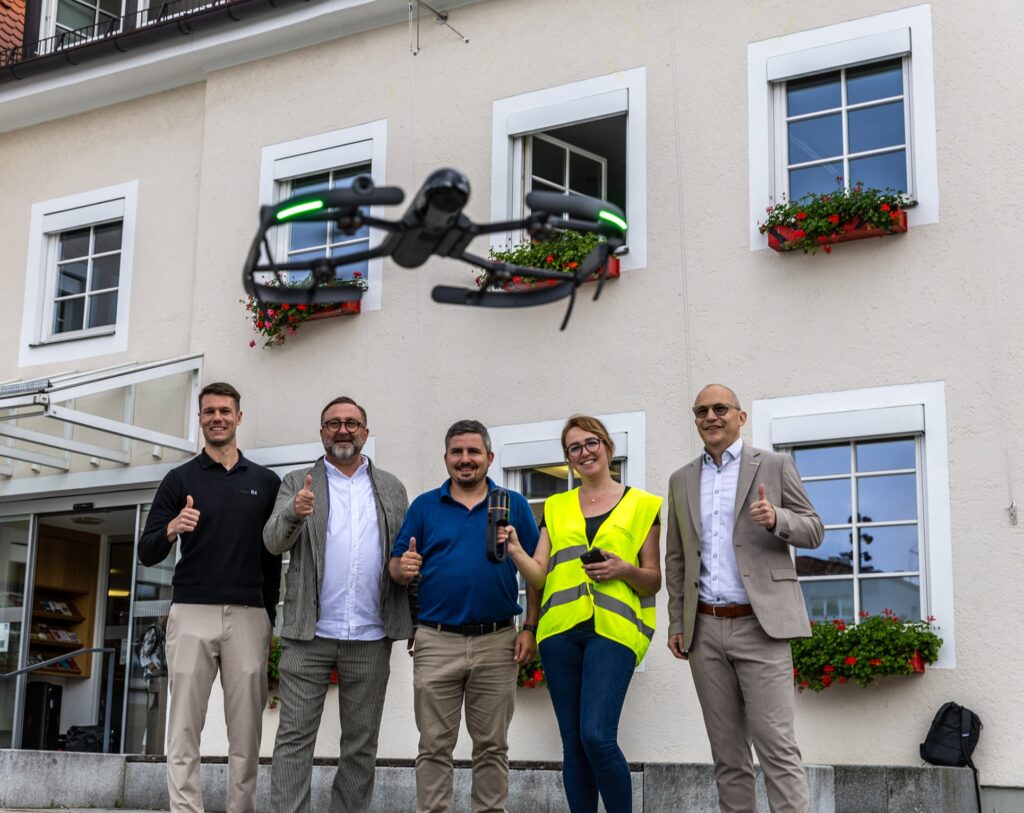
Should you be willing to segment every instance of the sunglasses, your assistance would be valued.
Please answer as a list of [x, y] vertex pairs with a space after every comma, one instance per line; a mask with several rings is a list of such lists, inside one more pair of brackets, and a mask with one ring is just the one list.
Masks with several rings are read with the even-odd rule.
[[709, 412], [713, 412], [716, 417], [724, 417], [732, 409], [739, 409], [739, 406], [721, 403], [717, 403], [712, 405], [706, 405], [694, 406], [692, 410], [695, 417], [700, 420], [705, 419]]

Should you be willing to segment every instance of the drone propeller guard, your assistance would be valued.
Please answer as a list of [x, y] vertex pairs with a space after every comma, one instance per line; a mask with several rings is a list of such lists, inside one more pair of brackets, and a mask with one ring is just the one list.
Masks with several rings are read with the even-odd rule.
[[[477, 287], [435, 286], [431, 298], [438, 303], [505, 308], [531, 307], [569, 297], [569, 304], [561, 329], [565, 329], [575, 301], [576, 289], [584, 282], [597, 278], [596, 300], [603, 289], [608, 257], [623, 244], [626, 221], [622, 210], [606, 201], [590, 197], [535, 191], [525, 197], [531, 213], [521, 220], [476, 224], [462, 212], [471, 192], [467, 178], [454, 169], [439, 169], [430, 175], [400, 220], [388, 220], [368, 214], [370, 207], [400, 204], [405, 194], [398, 187], [376, 187], [368, 175], [355, 178], [350, 187], [299, 195], [261, 209], [259, 229], [248, 252], [243, 273], [244, 290], [261, 303], [322, 304], [359, 300], [366, 285], [339, 278], [339, 271], [369, 259], [388, 256], [400, 267], [417, 268], [434, 255], [459, 259], [483, 270]], [[472, 240], [481, 235], [522, 229], [533, 240], [543, 240], [559, 229], [599, 234], [602, 238], [573, 272], [523, 266], [471, 254], [468, 249]], [[277, 262], [270, 230], [307, 222], [330, 222], [343, 234], [353, 235], [364, 226], [384, 230], [385, 238], [376, 246], [338, 256]], [[555, 283], [548, 286], [525, 290], [502, 290], [504, 286], [522, 275]]]

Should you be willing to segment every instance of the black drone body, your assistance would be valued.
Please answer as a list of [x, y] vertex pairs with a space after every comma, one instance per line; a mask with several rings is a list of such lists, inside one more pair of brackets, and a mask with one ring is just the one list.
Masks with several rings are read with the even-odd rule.
[[[462, 212], [471, 194], [468, 179], [455, 169], [445, 168], [432, 172], [400, 220], [392, 221], [369, 215], [369, 207], [401, 204], [405, 195], [399, 187], [377, 187], [368, 175], [355, 178], [350, 187], [296, 196], [261, 209], [259, 229], [248, 254], [243, 272], [244, 289], [261, 303], [322, 304], [358, 300], [363, 290], [338, 284], [338, 269], [387, 255], [402, 268], [417, 268], [434, 255], [458, 259], [484, 270], [477, 287], [434, 286], [432, 300], [442, 303], [504, 308], [533, 306], [571, 297], [562, 327], [566, 327], [579, 285], [597, 277], [596, 300], [602, 291], [608, 258], [624, 244], [625, 215], [617, 206], [596, 198], [547, 192], [530, 192], [525, 200], [532, 213], [521, 220], [476, 224]], [[522, 229], [533, 240], [544, 240], [558, 230], [598, 233], [602, 238], [573, 273], [520, 266], [469, 253], [470, 241], [481, 235]], [[332, 222], [342, 234], [353, 235], [366, 225], [388, 232], [378, 246], [330, 257], [276, 263], [272, 243], [267, 236], [270, 229], [305, 222]], [[553, 282], [550, 286], [510, 292], [500, 288], [520, 275]]]

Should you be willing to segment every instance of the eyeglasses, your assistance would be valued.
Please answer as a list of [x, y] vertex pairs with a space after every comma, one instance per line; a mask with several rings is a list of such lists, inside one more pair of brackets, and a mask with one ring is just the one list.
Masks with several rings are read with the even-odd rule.
[[322, 428], [334, 433], [339, 432], [343, 427], [347, 433], [355, 433], [366, 426], [355, 419], [347, 418], [349, 419], [331, 419], [326, 421], [322, 424]]
[[585, 448], [588, 452], [594, 453], [600, 448], [602, 444], [601, 440], [595, 437], [591, 437], [582, 443], [574, 443], [569, 445], [565, 450], [568, 457], [579, 457]]
[[738, 406], [721, 403], [717, 403], [712, 405], [705, 405], [695, 406], [691, 409], [696, 418], [702, 420], [708, 416], [709, 411], [713, 411], [714, 415], [718, 417], [724, 417], [732, 409], [740, 409]]

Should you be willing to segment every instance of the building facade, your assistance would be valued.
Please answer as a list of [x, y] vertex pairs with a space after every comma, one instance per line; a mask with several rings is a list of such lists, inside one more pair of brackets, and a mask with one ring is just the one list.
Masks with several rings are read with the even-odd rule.
[[[985, 785], [1022, 788], [1017, 670], [1024, 666], [1007, 614], [1024, 576], [1015, 506], [1024, 413], [1022, 289], [1012, 276], [1019, 227], [992, 207], [1011, 198], [1015, 175], [1004, 167], [1024, 114], [1013, 84], [1024, 20], [1010, 0], [990, 3], [984, 16], [948, 0], [922, 4], [869, 0], [849, 8], [817, 3], [503, 2], [432, 3], [447, 24], [425, 7], [389, 0], [150, 2], [143, 0], [0, 2], [0, 190], [0, 265], [12, 324], [0, 355], [0, 669], [7, 672], [82, 645], [115, 649], [111, 712], [119, 750], [162, 753], [165, 688], [152, 645], [167, 609], [173, 557], [156, 569], [139, 566], [133, 548], [160, 477], [199, 448], [194, 396], [203, 382], [228, 379], [243, 392], [242, 448], [280, 472], [316, 459], [319, 409], [336, 394], [350, 394], [368, 408], [373, 460], [399, 476], [413, 495], [443, 481], [443, 432], [455, 419], [474, 416], [493, 428], [495, 481], [523, 490], [534, 503], [570, 484], [557, 439], [564, 418], [578, 411], [603, 416], [614, 434], [621, 479], [655, 492], [701, 449], [688, 407], [704, 383], [731, 384], [749, 415], [744, 441], [791, 452], [828, 529], [824, 546], [795, 560], [811, 617], [820, 620], [893, 610], [907, 618], [934, 617], [945, 645], [927, 674], [798, 695], [798, 736], [808, 763], [913, 765], [934, 710], [951, 698], [976, 710], [986, 725], [976, 756]], [[624, 207], [630, 225], [620, 278], [606, 283], [597, 302], [583, 294], [564, 333], [559, 304], [521, 311], [460, 308], [430, 302], [433, 284], [473, 284], [473, 269], [438, 257], [414, 271], [377, 259], [358, 269], [368, 282], [359, 313], [305, 324], [282, 345], [264, 349], [244, 305], [240, 273], [261, 205], [366, 174], [412, 193], [433, 169], [456, 166], [473, 184], [467, 214], [478, 221], [519, 216], [530, 188], [597, 194]], [[829, 255], [773, 252], [757, 227], [775, 201], [829, 188], [836, 180], [897, 188], [914, 198], [907, 233], [837, 245]], [[620, 740], [632, 761], [703, 762], [711, 757], [687, 666], [666, 651], [664, 602], [659, 603], [659, 634], [627, 697]], [[105, 707], [105, 667], [94, 653], [0, 686], [0, 745], [29, 747], [21, 721], [43, 682], [62, 687], [58, 729], [95, 723]], [[557, 728], [544, 690], [522, 690], [511, 736], [513, 759], [559, 759]], [[380, 756], [413, 757], [411, 661], [395, 650]], [[381, 239], [376, 232], [346, 236], [328, 232], [281, 237], [289, 253], [337, 252]], [[203, 750], [218, 755], [227, 747], [215, 698]], [[337, 720], [327, 710], [318, 753], [337, 753]], [[272, 751], [276, 711], [267, 710], [263, 752]], [[498, 234], [494, 247], [522, 237]]]

